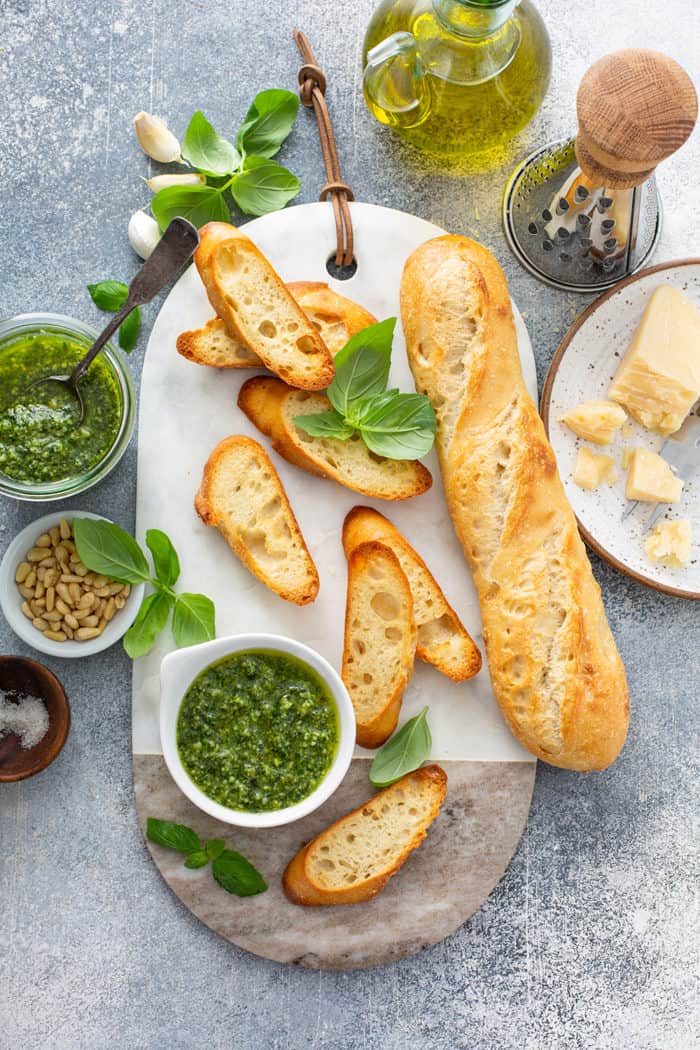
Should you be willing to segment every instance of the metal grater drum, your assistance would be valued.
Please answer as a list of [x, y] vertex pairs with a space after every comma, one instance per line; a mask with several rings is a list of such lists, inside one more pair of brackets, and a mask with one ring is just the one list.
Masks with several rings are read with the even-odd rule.
[[[662, 220], [661, 204], [653, 175], [633, 190], [577, 189], [571, 207], [558, 196], [580, 171], [575, 154], [575, 138], [547, 145], [533, 152], [515, 169], [506, 187], [503, 204], [503, 222], [508, 243], [521, 264], [535, 276], [552, 286], [570, 291], [599, 293], [638, 270], [648, 262], [659, 240]], [[621, 244], [619, 238], [621, 229], [627, 231]]]

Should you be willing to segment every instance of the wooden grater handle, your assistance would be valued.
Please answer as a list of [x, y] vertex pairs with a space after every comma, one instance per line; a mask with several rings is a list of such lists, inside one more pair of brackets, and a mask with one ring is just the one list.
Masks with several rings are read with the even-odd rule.
[[591, 67], [582, 79], [577, 96], [578, 135], [576, 142], [576, 154], [580, 167], [596, 184], [611, 188], [629, 188], [640, 184], [650, 177], [658, 163], [676, 151], [691, 134], [698, 115], [698, 99], [693, 83], [681, 66], [668, 56], [651, 50], [627, 49], [604, 56]]

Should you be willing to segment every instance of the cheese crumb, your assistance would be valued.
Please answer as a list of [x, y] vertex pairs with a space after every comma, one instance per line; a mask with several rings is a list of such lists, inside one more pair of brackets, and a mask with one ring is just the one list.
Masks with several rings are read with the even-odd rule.
[[576, 434], [580, 437], [600, 445], [606, 445], [611, 443], [617, 430], [623, 425], [627, 417], [623, 408], [611, 401], [602, 400], [582, 402], [559, 418], [559, 422], [564, 423]]
[[682, 568], [689, 562], [691, 554], [691, 524], [689, 519], [679, 519], [671, 521], [662, 521], [656, 524], [645, 539], [644, 546], [646, 555], [652, 562], [665, 564], [671, 568]]
[[599, 487], [604, 480], [611, 485], [618, 479], [613, 458], [607, 455], [592, 453], [587, 447], [583, 447], [579, 449], [573, 477], [574, 483], [585, 490], [592, 491]]

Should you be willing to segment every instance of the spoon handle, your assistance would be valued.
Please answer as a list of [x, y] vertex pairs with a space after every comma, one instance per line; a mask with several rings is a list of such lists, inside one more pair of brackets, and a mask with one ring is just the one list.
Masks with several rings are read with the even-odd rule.
[[172, 220], [151, 255], [144, 263], [131, 282], [125, 303], [112, 319], [71, 373], [71, 381], [74, 386], [79, 382], [94, 359], [117, 330], [132, 310], [151, 301], [178, 272], [191, 257], [200, 242], [197, 229], [184, 218], [179, 217]]

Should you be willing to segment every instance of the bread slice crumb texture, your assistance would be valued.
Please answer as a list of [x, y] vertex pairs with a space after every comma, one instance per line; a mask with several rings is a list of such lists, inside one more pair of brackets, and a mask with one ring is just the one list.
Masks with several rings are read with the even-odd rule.
[[213, 450], [205, 467], [203, 479], [195, 500], [195, 509], [204, 522], [218, 528], [232, 549], [257, 578], [282, 598], [302, 605], [313, 601], [319, 590], [318, 575], [279, 477], [266, 452], [257, 442], [247, 437], [237, 435], [225, 439]]

